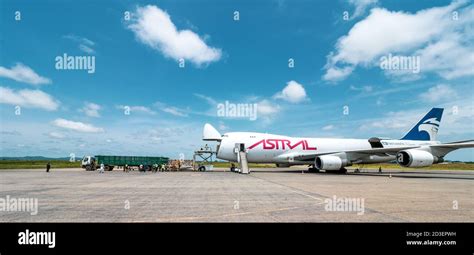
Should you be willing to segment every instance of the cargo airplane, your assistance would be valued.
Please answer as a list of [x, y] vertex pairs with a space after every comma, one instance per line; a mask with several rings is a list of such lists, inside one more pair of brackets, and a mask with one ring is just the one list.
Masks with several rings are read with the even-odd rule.
[[319, 170], [332, 171], [343, 173], [347, 171], [345, 167], [354, 164], [367, 164], [388, 162], [396, 160], [398, 164], [404, 167], [423, 167], [442, 162], [446, 154], [457, 149], [474, 147], [474, 140], [470, 140], [445, 143], [437, 142], [437, 135], [443, 112], [443, 108], [433, 108], [404, 136], [398, 140], [379, 138], [375, 137], [368, 139], [311, 138], [303, 138], [252, 132], [232, 132], [221, 135], [211, 124], [205, 124], [203, 131], [203, 141], [217, 141], [217, 158], [234, 162], [239, 162], [239, 151], [245, 151], [248, 163], [274, 163], [279, 167], [288, 167], [294, 165], [309, 165], [309, 172], [318, 172]]

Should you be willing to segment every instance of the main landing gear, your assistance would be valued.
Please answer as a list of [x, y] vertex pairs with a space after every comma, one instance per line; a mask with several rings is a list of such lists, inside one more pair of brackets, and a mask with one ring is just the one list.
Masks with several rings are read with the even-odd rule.
[[336, 172], [339, 174], [346, 174], [347, 173], [347, 169], [343, 167], [341, 169]]
[[313, 166], [315, 165], [310, 165], [308, 169], [308, 172], [313, 173], [318, 173], [319, 171], [320, 170], [315, 167]]
[[[329, 171], [327, 170], [324, 172], [328, 173], [341, 174], [345, 174], [347, 173], [347, 169], [343, 167], [341, 169], [334, 171]], [[313, 166], [315, 165], [311, 165], [308, 169], [308, 172], [313, 173], [318, 173], [321, 171]]]

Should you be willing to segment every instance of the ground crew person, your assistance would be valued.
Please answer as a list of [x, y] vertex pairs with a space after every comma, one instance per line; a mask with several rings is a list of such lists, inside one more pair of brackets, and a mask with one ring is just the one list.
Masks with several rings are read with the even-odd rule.
[[46, 166], [46, 172], [50, 172], [49, 171], [51, 167], [51, 165], [49, 161]]
[[103, 162], [100, 166], [99, 173], [104, 173], [104, 165]]

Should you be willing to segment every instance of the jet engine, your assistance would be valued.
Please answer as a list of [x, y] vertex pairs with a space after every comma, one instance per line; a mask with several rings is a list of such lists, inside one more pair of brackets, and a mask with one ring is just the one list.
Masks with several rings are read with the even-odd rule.
[[330, 155], [323, 155], [325, 156], [320, 156], [316, 157], [315, 162], [315, 167], [319, 170], [339, 170], [344, 167], [350, 165], [347, 160], [342, 158], [338, 156]]
[[440, 158], [433, 155], [429, 152], [421, 150], [414, 149], [410, 149], [408, 150], [404, 150], [397, 153], [397, 163], [402, 166], [405, 167], [423, 167], [430, 166], [433, 164], [440, 163], [444, 161], [443, 158]]

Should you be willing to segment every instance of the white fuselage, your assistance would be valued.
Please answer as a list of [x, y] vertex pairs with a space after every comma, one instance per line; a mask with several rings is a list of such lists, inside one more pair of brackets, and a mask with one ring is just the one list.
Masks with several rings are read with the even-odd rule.
[[[297, 161], [292, 157], [297, 155], [299, 156], [307, 154], [311, 155], [318, 154], [333, 153], [358, 150], [367, 150], [373, 148], [367, 139], [349, 139], [327, 138], [308, 138], [292, 137], [262, 133], [246, 132], [234, 132], [224, 134], [218, 146], [217, 157], [220, 159], [238, 162], [237, 152], [241, 143], [246, 150], [248, 162], [253, 163], [271, 163], [292, 165], [309, 164], [314, 163], [307, 161]], [[437, 144], [437, 141], [390, 140], [380, 140], [384, 148], [407, 146], [419, 146]], [[371, 155], [356, 163], [370, 163], [387, 162], [395, 159], [395, 155]]]

